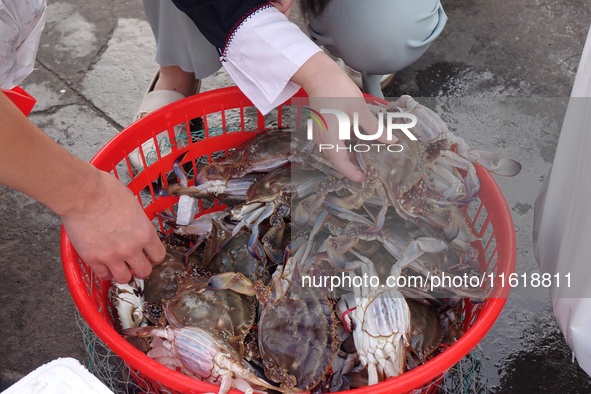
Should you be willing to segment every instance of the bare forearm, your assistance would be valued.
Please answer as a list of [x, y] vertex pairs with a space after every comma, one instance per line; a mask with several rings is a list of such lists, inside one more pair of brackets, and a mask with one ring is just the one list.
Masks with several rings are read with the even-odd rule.
[[[370, 133], [377, 128], [377, 119], [370, 111], [365, 102], [362, 92], [337, 64], [324, 53], [319, 52], [308, 59], [293, 76], [291, 80], [301, 86], [306, 92], [310, 98], [310, 105], [318, 110], [325, 109], [338, 109], [348, 114], [351, 120], [356, 113], [359, 117], [359, 123], [362, 128]], [[341, 149], [330, 149], [323, 152], [335, 169], [352, 180], [359, 182], [364, 179], [364, 174], [347, 152], [344, 141], [339, 140], [337, 121], [331, 115], [326, 119], [330, 133], [314, 133], [315, 144], [335, 147], [337, 146]]]
[[22, 192], [42, 203], [61, 217], [64, 228], [79, 255], [100, 278], [107, 279], [112, 278], [122, 283], [129, 281], [132, 274], [142, 279], [151, 273], [151, 265], [163, 261], [165, 250], [155, 230], [133, 193], [113, 176], [72, 155], [47, 136], [20, 113], [4, 94], [0, 93], [0, 183]]
[[311, 97], [363, 97], [362, 93], [352, 80], [346, 74], [329, 56], [320, 51], [307, 60], [293, 76], [291, 80], [301, 86], [307, 93]]
[[[99, 173], [97, 169], [68, 152], [45, 134], [26, 118], [21, 113], [4, 94], [0, 94], [0, 183], [22, 192], [42, 203], [60, 216], [74, 210], [82, 210], [85, 198], [96, 191], [91, 189], [99, 182]], [[92, 182], [93, 177], [97, 182]]]

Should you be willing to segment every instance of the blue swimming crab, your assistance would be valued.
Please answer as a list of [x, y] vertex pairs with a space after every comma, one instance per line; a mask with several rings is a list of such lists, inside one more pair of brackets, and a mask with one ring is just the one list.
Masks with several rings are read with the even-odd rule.
[[[298, 166], [285, 166], [272, 171], [254, 183], [248, 192], [246, 202], [233, 208], [230, 217], [237, 224], [232, 233], [236, 234], [242, 228], [248, 228], [252, 234], [249, 243], [250, 250], [264, 250], [269, 258], [274, 262], [279, 264], [283, 262], [283, 254], [282, 241], [285, 231], [285, 219], [290, 217], [292, 209], [292, 202], [297, 198], [306, 197], [314, 192], [316, 185], [324, 179], [325, 175], [318, 171], [312, 170], [305, 170]], [[260, 225], [268, 219], [270, 227], [262, 238], [262, 245], [259, 240], [260, 232]]]
[[[395, 259], [391, 267], [385, 269], [392, 275], [397, 277], [409, 272], [422, 275], [425, 279], [422, 287], [417, 289], [424, 291], [430, 290], [429, 278], [446, 275], [452, 277], [459, 275], [478, 275], [477, 251], [469, 245], [463, 253], [451, 244], [435, 229], [424, 223], [420, 226], [405, 220], [394, 213], [381, 220], [384, 224], [379, 228], [365, 224], [353, 223], [343, 229], [342, 234], [330, 236], [327, 240], [326, 248], [330, 261], [335, 262], [340, 266], [344, 254], [350, 252], [360, 259], [366, 259], [368, 256], [355, 249], [360, 241], [378, 241]], [[462, 284], [457, 286], [443, 283], [443, 287], [436, 289], [447, 297], [466, 297], [476, 302], [481, 302], [486, 296], [485, 291], [477, 287], [471, 287], [462, 280]]]
[[[368, 369], [368, 384], [372, 385], [391, 377], [398, 376], [405, 371], [406, 363], [405, 359], [407, 350], [410, 346], [411, 324], [411, 315], [409, 307], [404, 297], [396, 287], [383, 287], [355, 286], [352, 293], [345, 294], [337, 303], [337, 310], [347, 328], [352, 332], [355, 345], [361, 364]], [[378, 277], [373, 265], [370, 261], [361, 263], [363, 275], [367, 277]], [[349, 275], [356, 276], [352, 271]]]
[[134, 277], [129, 282], [123, 284], [113, 281], [109, 293], [109, 297], [117, 313], [118, 321], [118, 326], [122, 329], [137, 327], [142, 325], [146, 325], [146, 320], [143, 307], [144, 301], [144, 280]]
[[[252, 282], [239, 273], [228, 273], [215, 275], [209, 280], [210, 287], [218, 289], [231, 289], [240, 293], [256, 296], [261, 306], [258, 324], [258, 341], [266, 376], [272, 381], [279, 383], [281, 388], [310, 390], [317, 386], [327, 374], [338, 346], [337, 320], [333, 310], [333, 304], [326, 295], [312, 287], [302, 287], [297, 280], [297, 269], [293, 270], [294, 261], [290, 256], [287, 260], [285, 269], [278, 269], [274, 275], [271, 286], [266, 286], [260, 281]], [[306, 338], [305, 342], [293, 342], [288, 338]]]
[[[386, 110], [421, 112], [421, 123], [428, 125], [411, 129], [419, 140], [412, 140], [401, 135], [398, 144], [404, 148], [399, 152], [372, 149], [357, 153], [357, 159], [366, 176], [362, 188], [345, 198], [328, 197], [339, 205], [351, 209], [356, 209], [368, 203], [380, 206], [384, 212], [389, 204], [393, 206], [398, 214], [407, 220], [424, 221], [438, 228], [445, 236], [447, 240], [453, 240], [460, 231], [462, 217], [456, 214], [451, 206], [464, 206], [475, 198], [480, 188], [480, 183], [473, 163], [478, 163], [497, 175], [514, 176], [520, 172], [521, 166], [517, 161], [502, 157], [494, 153], [472, 149], [460, 138], [451, 132], [437, 114], [422, 106], [408, 95], [389, 106]], [[383, 223], [375, 223], [379, 226]]]
[[284, 393], [291, 393], [300, 391], [289, 388], [276, 387], [258, 376], [256, 371], [239, 355], [237, 351], [224, 340], [209, 330], [198, 327], [167, 328], [147, 327], [125, 329], [122, 335], [129, 336], [153, 337], [152, 348], [148, 353], [149, 356], [172, 369], [178, 369], [187, 375], [196, 377], [204, 381], [221, 385], [217, 393], [226, 394], [232, 387], [247, 393], [253, 393], [263, 389], [278, 391]]
[[169, 325], [174, 328], [197, 326], [215, 333], [232, 345], [243, 355], [243, 342], [255, 321], [256, 310], [253, 297], [245, 296], [229, 290], [213, 290], [208, 287], [209, 275], [185, 278], [179, 281], [179, 288], [176, 294], [163, 303], [164, 314]]

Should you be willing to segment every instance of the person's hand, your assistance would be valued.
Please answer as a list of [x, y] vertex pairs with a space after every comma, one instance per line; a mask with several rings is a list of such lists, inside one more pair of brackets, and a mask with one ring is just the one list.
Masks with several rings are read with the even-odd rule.
[[152, 272], [152, 266], [162, 261], [165, 256], [165, 249], [158, 237], [155, 228], [148, 219], [138, 201], [130, 190], [125, 187], [114, 177], [106, 172], [98, 171], [97, 191], [94, 197], [86, 202], [82, 211], [72, 212], [61, 215], [64, 227], [74, 247], [82, 260], [86, 262], [97, 276], [104, 280], [113, 279], [120, 283], [128, 283], [132, 276], [145, 279]]
[[287, 17], [289, 18], [293, 1], [294, 0], [271, 0], [271, 4], [272, 4], [281, 12]]
[[[360, 131], [370, 135], [375, 133], [378, 128], [378, 119], [370, 110], [365, 101], [363, 94], [355, 84], [339, 66], [323, 52], [318, 52], [302, 65], [294, 75], [291, 80], [304, 88], [310, 99], [310, 106], [317, 111], [323, 109], [336, 109], [346, 113], [350, 121], [354, 121], [353, 115], [357, 112]], [[323, 117], [327, 124], [327, 130], [314, 130], [314, 140], [331, 165], [341, 174], [356, 182], [361, 182], [364, 178], [364, 174], [354, 158], [354, 154], [347, 151], [345, 141], [339, 138], [338, 121], [336, 116], [328, 114]], [[390, 141], [385, 141], [385, 132], [378, 141], [385, 143], [397, 143], [397, 138]], [[334, 149], [321, 149], [321, 144], [333, 145]]]
[[[359, 166], [355, 157], [355, 151], [349, 151], [346, 146], [345, 140], [340, 138], [338, 120], [336, 116], [332, 114], [327, 114], [322, 117], [328, 126], [326, 130], [321, 129], [314, 123], [315, 128], [313, 134], [314, 141], [320, 151], [334, 168], [339, 173], [356, 182], [362, 182], [364, 178], [364, 174]], [[378, 119], [370, 110], [363, 97], [332, 98], [318, 97], [310, 96], [310, 107], [318, 112], [322, 109], [329, 109], [338, 110], [346, 114], [349, 120], [353, 122], [354, 114], [357, 114], [359, 121], [359, 128], [362, 133], [370, 135], [375, 133], [378, 127]], [[354, 141], [356, 137], [351, 130], [351, 136]], [[385, 138], [385, 132], [379, 140], [380, 141]], [[369, 141], [370, 144], [377, 141]], [[353, 94], [358, 94], [354, 90]], [[389, 143], [394, 143], [397, 141], [392, 141]]]

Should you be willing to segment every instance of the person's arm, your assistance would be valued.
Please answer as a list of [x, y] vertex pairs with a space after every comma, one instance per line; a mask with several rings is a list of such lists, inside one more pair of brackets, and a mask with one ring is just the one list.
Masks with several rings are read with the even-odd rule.
[[[355, 84], [337, 64], [323, 52], [319, 52], [308, 59], [291, 78], [293, 82], [301, 86], [306, 92], [310, 98], [310, 105], [315, 108], [329, 108], [338, 109], [348, 113], [351, 120], [354, 112], [359, 113], [359, 126], [364, 130], [371, 133], [378, 128], [378, 120], [371, 112], [366, 104], [363, 94]], [[348, 152], [344, 149], [330, 149], [323, 152], [328, 160], [338, 172], [357, 182], [361, 182], [364, 178], [364, 174]], [[327, 116], [328, 129], [334, 131], [329, 133], [314, 133], [314, 140], [317, 145], [324, 144], [330, 144], [344, 148], [346, 143], [338, 138], [338, 125], [334, 116]], [[347, 100], [334, 100], [334, 98], [340, 99], [344, 98]]]
[[25, 194], [40, 202], [61, 217], [65, 229], [73, 245], [80, 256], [102, 280], [112, 278], [121, 283], [128, 282], [131, 278], [130, 267], [136, 277], [145, 278], [150, 274], [153, 265], [161, 262], [165, 256], [165, 250], [157, 235], [156, 231], [132, 192], [111, 175], [74, 156], [55, 142], [30, 122], [4, 94], [0, 92], [0, 183]]
[[[356, 111], [361, 115], [360, 126], [370, 133], [377, 128], [377, 118], [371, 114], [360, 91], [342, 69], [286, 17], [292, 5], [291, 0], [280, 0], [269, 2], [262, 0], [230, 0], [223, 2], [212, 0], [173, 0], [177, 7], [189, 15], [205, 36], [220, 51], [222, 63], [236, 84], [261, 112], [265, 114], [288, 99], [302, 87], [309, 95], [313, 108], [322, 105], [320, 98], [350, 98], [346, 103], [347, 108], [339, 108], [351, 114]], [[326, 156], [336, 170], [355, 181], [363, 180], [364, 175], [345, 150], [331, 150]], [[328, 143], [344, 147], [344, 141], [338, 141], [336, 121], [333, 117], [327, 117], [330, 133], [315, 133], [315, 143]], [[326, 105], [335, 105], [332, 101]]]
[[291, 11], [292, 6], [293, 4], [293, 0], [270, 0], [273, 6], [274, 6], [283, 14], [287, 17], [289, 18]]

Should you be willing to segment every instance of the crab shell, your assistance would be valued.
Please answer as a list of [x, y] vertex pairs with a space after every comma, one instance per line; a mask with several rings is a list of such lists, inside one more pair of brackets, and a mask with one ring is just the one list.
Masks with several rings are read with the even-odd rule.
[[171, 298], [177, 291], [177, 277], [184, 272], [185, 267], [181, 260], [178, 256], [171, 254], [171, 247], [167, 246], [167, 253], [163, 262], [153, 267], [153, 270], [149, 277], [145, 280], [145, 289], [144, 291], [146, 302], [160, 304], [162, 300]]
[[395, 287], [385, 290], [381, 289], [372, 291], [361, 298], [359, 303], [350, 314], [354, 341], [362, 364], [368, 368], [368, 384], [374, 384], [391, 377], [397, 376], [404, 372], [405, 364], [405, 352], [409, 342], [410, 324], [410, 312], [405, 300]]
[[242, 229], [228, 241], [220, 251], [215, 254], [213, 258], [209, 261], [208, 268], [212, 273], [233, 272], [240, 272], [253, 282], [260, 279], [267, 283], [270, 279], [270, 275], [266, 265], [265, 259], [261, 260], [253, 256], [249, 251], [247, 244], [251, 233]]
[[258, 172], [268, 172], [289, 162], [291, 151], [291, 133], [279, 130], [275, 130], [262, 133], [238, 147], [232, 154], [225, 159], [208, 165], [201, 169], [195, 180], [196, 184], [200, 184], [213, 180], [227, 180], [233, 178], [239, 178], [249, 173]]
[[[411, 320], [410, 343], [412, 356], [416, 357], [418, 364], [422, 364], [428, 360], [434, 353], [442, 342], [444, 335], [443, 326], [436, 311], [433, 307], [428, 306], [423, 303], [413, 299], [406, 299], [407, 303], [409, 307], [411, 316]], [[409, 360], [407, 367], [413, 364]]]
[[254, 324], [256, 309], [253, 297], [245, 296], [229, 290], [213, 290], [207, 287], [208, 277], [191, 277], [180, 281], [177, 294], [164, 303], [164, 313], [170, 326], [177, 328], [189, 326], [196, 326], [216, 333], [233, 344], [240, 348], [244, 339]]
[[422, 151], [418, 141], [411, 141], [404, 138], [398, 142], [405, 148], [399, 153], [385, 151], [377, 153], [358, 153], [358, 160], [366, 172], [368, 178], [366, 182], [377, 182], [384, 187], [390, 201], [394, 206], [399, 214], [408, 220], [419, 218], [446, 231], [449, 239], [453, 239], [457, 234], [456, 229], [452, 227], [452, 214], [448, 209], [437, 206], [429, 197], [429, 186], [425, 179], [424, 166], [421, 155]]
[[[271, 380], [282, 384], [287, 387], [297, 387], [303, 390], [310, 390], [317, 386], [327, 374], [330, 368], [332, 360], [338, 348], [337, 320], [333, 310], [333, 306], [327, 297], [311, 288], [301, 288], [293, 283], [285, 296], [264, 305], [258, 325], [259, 331], [259, 346], [265, 369], [265, 375]], [[305, 341], [297, 341], [292, 339], [305, 338]]]

